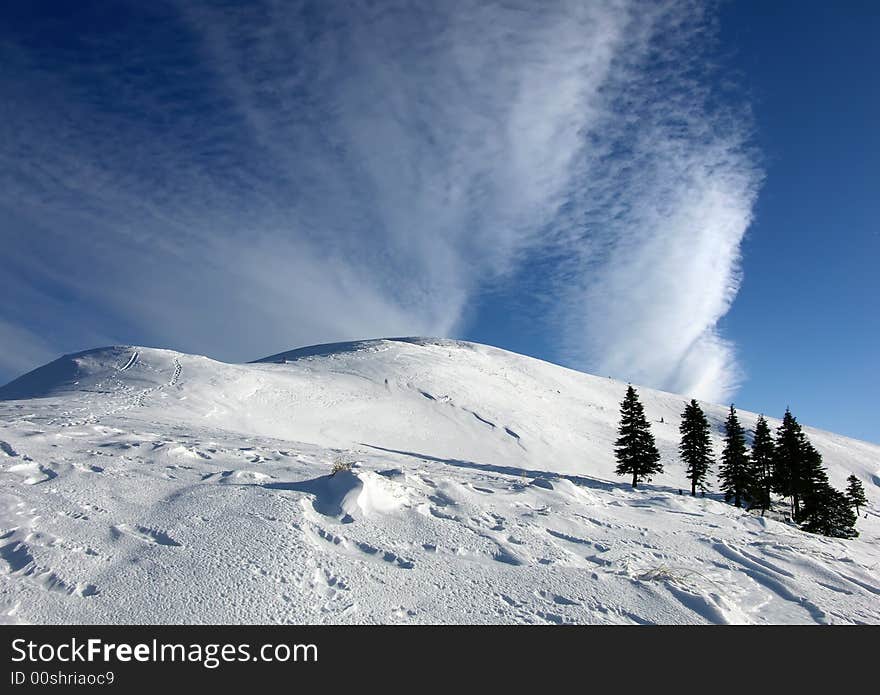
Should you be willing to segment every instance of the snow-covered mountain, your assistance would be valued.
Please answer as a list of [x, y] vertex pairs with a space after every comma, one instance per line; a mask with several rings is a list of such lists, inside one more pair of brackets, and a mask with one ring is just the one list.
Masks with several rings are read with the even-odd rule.
[[[117, 346], [63, 357], [0, 388], [0, 615], [5, 622], [70, 623], [322, 622], [597, 623], [880, 623], [880, 447], [807, 427], [806, 432], [824, 458], [832, 484], [842, 489], [850, 472], [863, 479], [870, 505], [857, 524], [861, 537], [847, 542], [804, 533], [777, 517], [763, 519], [709, 497], [692, 498], [676, 451], [683, 396], [639, 388], [666, 471], [639, 491], [614, 474], [613, 443], [624, 385], [483, 345], [445, 340], [395, 339], [320, 346], [287, 352], [249, 364], [227, 364], [169, 350]], [[725, 406], [705, 404], [719, 449]], [[335, 462], [354, 463], [352, 470], [328, 476]], [[755, 415], [739, 411], [744, 426], [753, 426]]]

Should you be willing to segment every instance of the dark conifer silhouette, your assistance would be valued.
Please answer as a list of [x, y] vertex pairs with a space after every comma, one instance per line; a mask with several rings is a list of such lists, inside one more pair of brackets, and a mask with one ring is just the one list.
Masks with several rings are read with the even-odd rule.
[[800, 522], [802, 530], [838, 538], [855, 538], [858, 534], [855, 528], [856, 517], [848, 496], [831, 486], [820, 453], [811, 443], [788, 409], [778, 431], [774, 455], [774, 484], [778, 491], [791, 497], [794, 521]]
[[[819, 493], [824, 493], [829, 484], [828, 476], [822, 462], [822, 456], [809, 441], [806, 435], [802, 435], [801, 464], [801, 485], [800, 496], [804, 506], [808, 505], [809, 499]], [[796, 518], [798, 522], [802, 518]]]
[[[824, 500], [832, 499], [825, 488], [829, 487], [827, 474], [822, 462], [822, 456], [809, 441], [796, 419], [787, 408], [782, 424], [777, 431], [773, 461], [773, 490], [791, 499], [792, 518], [799, 523], [807, 518], [803, 508], [811, 497], [817, 494]], [[815, 513], [816, 505], [810, 504], [811, 513]]]
[[846, 492], [850, 505], [855, 509], [857, 517], [860, 512], [860, 508], [867, 506], [867, 502], [863, 485], [859, 479], [852, 473], [847, 479], [848, 486]]
[[816, 486], [805, 500], [802, 513], [803, 521], [801, 528], [806, 531], [832, 537], [843, 538], [853, 538], [859, 535], [855, 528], [856, 516], [846, 495], [826, 483]]
[[725, 443], [721, 457], [722, 461], [719, 472], [720, 489], [725, 492], [725, 500], [734, 503], [736, 507], [741, 507], [751, 486], [750, 481], [751, 471], [744, 430], [740, 424], [734, 406], [731, 405], [728, 417], [725, 423]]
[[617, 475], [632, 475], [632, 488], [637, 488], [639, 481], [650, 481], [654, 474], [663, 472], [658, 451], [641, 403], [634, 388], [630, 384], [620, 408], [621, 417], [619, 427], [619, 436], [616, 442], [615, 453], [618, 464], [616, 470]]
[[773, 491], [791, 499], [792, 516], [796, 521], [800, 516], [800, 503], [802, 496], [803, 483], [802, 479], [803, 469], [804, 436], [800, 425], [788, 408], [776, 435], [773, 464]]
[[754, 436], [751, 451], [751, 487], [748, 492], [750, 499], [750, 508], [759, 508], [762, 516], [771, 506], [772, 476], [774, 451], [774, 444], [769, 426], [763, 415], [759, 415], [755, 428]]
[[701, 492], [707, 489], [707, 477], [713, 462], [710, 434], [710, 427], [705, 415], [696, 400], [692, 399], [685, 407], [680, 425], [681, 441], [679, 447], [680, 454], [687, 467], [687, 476], [691, 482], [691, 495], [695, 497], [698, 486]]

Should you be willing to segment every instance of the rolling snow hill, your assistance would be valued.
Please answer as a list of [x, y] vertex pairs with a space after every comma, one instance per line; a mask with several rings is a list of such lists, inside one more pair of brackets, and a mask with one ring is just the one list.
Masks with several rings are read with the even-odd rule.
[[[832, 484], [842, 490], [850, 472], [862, 478], [870, 504], [856, 540], [844, 541], [806, 534], [775, 515], [764, 519], [734, 508], [712, 495], [691, 499], [676, 447], [684, 396], [638, 389], [662, 453], [666, 472], [638, 491], [614, 475], [613, 442], [625, 385], [486, 346], [446, 340], [394, 339], [320, 346], [287, 352], [249, 364], [226, 364], [203, 357], [141, 347], [112, 347], [65, 356], [0, 388], [0, 621], [32, 623], [437, 623], [880, 623], [880, 447], [806, 427], [806, 432], [825, 460]], [[719, 450], [724, 407], [705, 404]], [[336, 461], [353, 463], [351, 471], [328, 476]], [[753, 427], [755, 415], [739, 411], [744, 426]]]

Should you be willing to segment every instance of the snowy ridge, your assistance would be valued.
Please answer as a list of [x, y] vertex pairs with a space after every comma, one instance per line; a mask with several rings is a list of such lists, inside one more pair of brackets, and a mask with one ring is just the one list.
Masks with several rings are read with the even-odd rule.
[[[460, 341], [404, 338], [312, 346], [236, 366], [167, 350], [117, 346], [65, 356], [0, 388], [0, 617], [9, 622], [234, 622], [825, 623], [880, 622], [880, 447], [807, 427], [805, 431], [824, 458], [832, 484], [841, 489], [853, 472], [865, 483], [869, 507], [859, 520], [860, 539], [844, 541], [805, 534], [775, 515], [762, 520], [709, 496], [691, 499], [677, 454], [679, 416], [686, 396], [639, 389], [667, 470], [642, 490], [633, 491], [614, 474], [613, 445], [623, 384], [490, 347]], [[704, 404], [719, 449], [725, 406]], [[328, 477], [333, 463], [350, 462], [353, 469]], [[753, 427], [756, 415], [739, 411], [744, 427]]]

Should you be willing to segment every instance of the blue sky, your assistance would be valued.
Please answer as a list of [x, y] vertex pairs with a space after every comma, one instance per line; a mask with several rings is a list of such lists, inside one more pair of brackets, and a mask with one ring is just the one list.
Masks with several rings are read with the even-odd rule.
[[155, 345], [242, 361], [304, 344], [390, 335], [445, 335], [477, 340], [590, 371], [778, 415], [788, 403], [803, 422], [877, 441], [877, 260], [878, 98], [876, 86], [878, 10], [870, 3], [638, 2], [634, 0], [526, 2], [267, 2], [25, 3], [3, 7], [0, 28], [0, 236], [4, 259], [0, 285], [0, 382], [67, 352], [116, 342]]
[[766, 177], [743, 248], [744, 279], [738, 296], [722, 325], [722, 332], [734, 342], [747, 377], [735, 400], [746, 408], [779, 413], [789, 404], [803, 422], [880, 442], [880, 410], [876, 395], [880, 390], [880, 163], [880, 94], [875, 75], [880, 63], [880, 6], [871, 2], [821, 3], [754, 3], [754, 14], [729, 6], [722, 16], [724, 42], [733, 50], [755, 113], [756, 141], [762, 152]]

